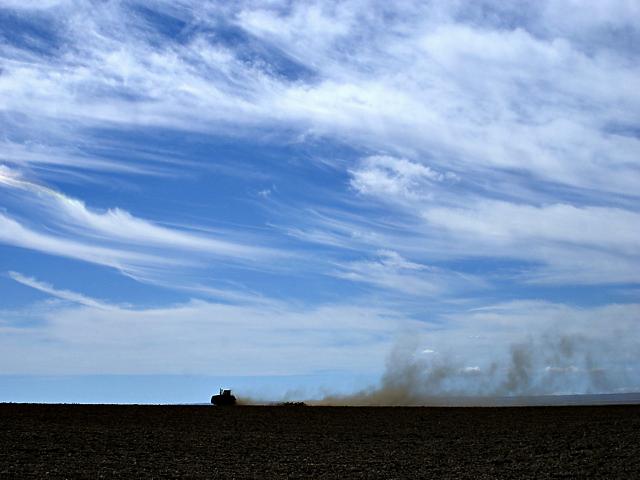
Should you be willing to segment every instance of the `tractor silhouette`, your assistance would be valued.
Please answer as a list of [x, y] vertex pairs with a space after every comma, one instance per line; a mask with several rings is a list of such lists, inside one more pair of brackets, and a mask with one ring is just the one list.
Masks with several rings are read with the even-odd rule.
[[219, 394], [211, 396], [211, 403], [216, 406], [231, 406], [236, 404], [236, 397], [231, 394], [231, 389], [224, 389], [220, 388]]

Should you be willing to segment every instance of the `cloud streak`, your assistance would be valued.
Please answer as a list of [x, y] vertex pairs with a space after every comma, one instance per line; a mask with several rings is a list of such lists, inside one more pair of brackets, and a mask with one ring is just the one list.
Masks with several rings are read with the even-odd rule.
[[8, 276], [15, 281], [26, 286], [60, 299], [65, 300], [85, 306], [105, 310], [112, 310], [116, 308], [108, 304], [69, 290], [60, 290], [47, 283], [39, 281], [34, 278], [22, 275], [21, 273], [12, 271], [8, 272]]
[[23, 179], [18, 172], [0, 165], [0, 187], [5, 187], [18, 194], [21, 210], [26, 210], [31, 218], [39, 218], [48, 228], [32, 228], [7, 215], [0, 213], [0, 224], [3, 228], [0, 237], [1, 242], [50, 254], [64, 256], [116, 268], [137, 278], [153, 280], [153, 269], [168, 272], [177, 268], [196, 268], [199, 258], [259, 266], [293, 255], [273, 248], [249, 245], [244, 243], [162, 226], [150, 221], [136, 217], [126, 211], [116, 208], [99, 213], [87, 207], [83, 202], [65, 195], [48, 187]]

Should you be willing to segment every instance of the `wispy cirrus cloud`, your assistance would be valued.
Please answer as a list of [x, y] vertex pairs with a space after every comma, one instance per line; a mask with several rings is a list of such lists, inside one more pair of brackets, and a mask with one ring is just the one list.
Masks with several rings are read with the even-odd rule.
[[[589, 55], [570, 30], [547, 37], [534, 30], [535, 24], [506, 30], [463, 20], [461, 6], [406, 4], [387, 26], [384, 8], [365, 16], [356, 3], [335, 4], [330, 2], [271, 9], [239, 4], [237, 11], [222, 11], [227, 23], [247, 32], [237, 49], [224, 41], [224, 33], [213, 33], [221, 20], [204, 9], [198, 17], [187, 17], [193, 9], [182, 10], [182, 18], [168, 17], [177, 27], [179, 42], [161, 43], [162, 34], [152, 28], [137, 4], [107, 4], [50, 11], [50, 15], [63, 26], [72, 46], [68, 56], [23, 63], [16, 59], [5, 65], [0, 87], [5, 93], [2, 109], [85, 122], [172, 127], [206, 132], [222, 128], [232, 131], [278, 125], [346, 140], [369, 148], [431, 156], [431, 163], [445, 169], [450, 165], [473, 172], [518, 169], [543, 181], [622, 194], [634, 194], [638, 178], [634, 165], [638, 139], [625, 133], [640, 99], [632, 87], [638, 69], [616, 50], [602, 43], [597, 55]], [[287, 74], [280, 73], [276, 66], [289, 58]], [[620, 13], [614, 20], [624, 26], [630, 21]], [[308, 77], [295, 77], [296, 69], [312, 72]], [[599, 87], [611, 83], [622, 86], [614, 90]], [[353, 54], [343, 54], [340, 45], [348, 45]], [[604, 172], [610, 180], [604, 184], [599, 180]], [[588, 25], [597, 35], [599, 23]], [[608, 160], [605, 167], [599, 159], [605, 154]], [[617, 5], [611, 10], [630, 13]], [[271, 46], [280, 52], [269, 57]]]
[[95, 155], [90, 155], [77, 148], [71, 149], [46, 144], [20, 143], [9, 141], [0, 142], [0, 161], [8, 165], [25, 170], [33, 170], [46, 173], [52, 170], [60, 169], [67, 172], [77, 170], [92, 172], [107, 172], [119, 174], [145, 175], [152, 176], [169, 175], [171, 165], [166, 165], [167, 159], [164, 166], [158, 163], [154, 164], [126, 161], [116, 161], [112, 159], [96, 157]]
[[451, 270], [409, 261], [393, 250], [379, 250], [375, 259], [351, 261], [337, 265], [338, 269], [333, 273], [337, 277], [364, 284], [368, 284], [389, 292], [395, 292], [422, 297], [437, 297], [443, 300], [458, 294], [465, 290], [482, 288], [486, 286], [480, 278], [470, 275], [461, 274]]
[[57, 298], [85, 306], [105, 310], [103, 309], [110, 310], [116, 308], [103, 302], [72, 291], [56, 289], [56, 288], [49, 284], [38, 280], [32, 277], [28, 277], [18, 272], [8, 271], [8, 276], [15, 281], [26, 286], [42, 292]]
[[[250, 245], [234, 238], [231, 232], [221, 232], [218, 237], [210, 234], [167, 227], [135, 216], [118, 208], [101, 211], [90, 209], [81, 201], [67, 196], [46, 186], [24, 179], [17, 171], [0, 165], [0, 186], [17, 194], [19, 206], [15, 208], [29, 219], [27, 224], [0, 212], [0, 223], [3, 227], [0, 238], [3, 243], [51, 254], [64, 256], [115, 268], [136, 278], [154, 281], [152, 271], [167, 273], [177, 268], [194, 269], [204, 259], [232, 262], [257, 267], [294, 254], [274, 248]], [[176, 288], [182, 288], [176, 276]], [[244, 234], [245, 239], [255, 234]]]
[[89, 243], [85, 243], [67, 238], [36, 231], [23, 225], [12, 218], [0, 213], [0, 241], [6, 244], [34, 250], [40, 252], [70, 258], [79, 259], [91, 263], [109, 266], [127, 272], [135, 267], [147, 264], [169, 266], [178, 264], [169, 259], [144, 253], [128, 251], [123, 249], [105, 247]]
[[29, 10], [47, 9], [52, 7], [62, 5], [60, 4], [68, 3], [69, 0], [28, 0], [24, 1], [16, 0], [2, 0], [0, 3], [0, 8], [22, 9]]

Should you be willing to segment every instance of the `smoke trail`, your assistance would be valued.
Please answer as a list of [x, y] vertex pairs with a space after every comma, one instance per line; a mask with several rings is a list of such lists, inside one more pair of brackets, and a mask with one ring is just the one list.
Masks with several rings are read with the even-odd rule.
[[410, 406], [433, 405], [486, 405], [509, 404], [508, 398], [518, 398], [520, 403], [535, 403], [534, 397], [563, 394], [585, 394], [610, 393], [617, 384], [605, 367], [605, 363], [598, 354], [601, 348], [592, 341], [580, 336], [556, 335], [546, 335], [537, 340], [530, 339], [509, 346], [507, 355], [490, 361], [483, 366], [469, 365], [458, 356], [438, 354], [430, 350], [421, 350], [422, 343], [416, 334], [398, 342], [391, 351], [387, 359], [386, 367], [379, 386], [364, 390], [351, 395], [329, 395], [319, 401], [309, 401], [315, 405]]

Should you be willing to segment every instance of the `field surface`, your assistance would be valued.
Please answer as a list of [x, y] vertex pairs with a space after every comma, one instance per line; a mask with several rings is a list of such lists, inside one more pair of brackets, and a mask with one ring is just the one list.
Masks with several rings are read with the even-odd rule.
[[640, 478], [640, 406], [467, 408], [246, 407], [172, 406], [43, 405], [0, 404], [0, 478], [408, 478]]

